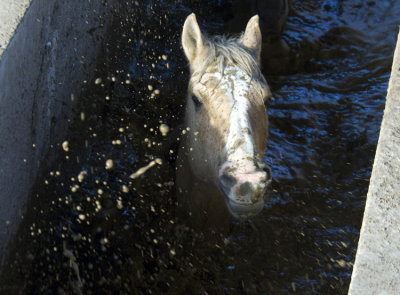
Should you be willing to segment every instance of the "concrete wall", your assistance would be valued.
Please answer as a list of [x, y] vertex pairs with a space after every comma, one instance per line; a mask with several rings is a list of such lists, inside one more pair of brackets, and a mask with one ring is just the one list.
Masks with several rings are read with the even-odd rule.
[[37, 176], [40, 164], [44, 162], [49, 154], [51, 144], [61, 142], [74, 104], [71, 100], [71, 95], [78, 97], [83, 80], [92, 81], [97, 57], [104, 45], [103, 38], [112, 20], [117, 0], [102, 1], [98, 0], [0, 0], [0, 182], [0, 266], [3, 262], [7, 252], [7, 245], [17, 229], [24, 212], [30, 190]]
[[370, 294], [379, 295], [400, 294], [400, 34], [399, 34], [393, 63], [391, 76], [388, 88], [387, 99], [372, 173], [358, 248], [349, 291], [350, 295], [365, 295]]

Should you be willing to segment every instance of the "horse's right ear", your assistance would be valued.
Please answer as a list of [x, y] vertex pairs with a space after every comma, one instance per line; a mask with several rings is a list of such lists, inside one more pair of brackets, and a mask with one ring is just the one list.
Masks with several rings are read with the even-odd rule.
[[195, 59], [205, 48], [203, 36], [201, 32], [194, 13], [190, 14], [185, 21], [183, 28], [182, 37], [182, 45], [186, 56], [191, 64]]

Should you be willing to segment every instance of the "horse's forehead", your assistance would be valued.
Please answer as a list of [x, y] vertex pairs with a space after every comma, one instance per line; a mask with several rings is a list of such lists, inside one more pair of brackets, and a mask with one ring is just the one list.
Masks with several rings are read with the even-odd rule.
[[218, 68], [214, 67], [208, 69], [199, 76], [195, 77], [191, 80], [191, 89], [194, 94], [213, 104], [213, 102], [218, 103], [225, 101], [231, 105], [235, 104], [236, 100], [243, 97], [256, 103], [257, 105], [264, 104], [263, 100], [265, 91], [265, 85], [259, 80], [255, 79], [245, 71], [235, 66], [226, 66], [222, 72]]
[[206, 72], [202, 77], [200, 81], [204, 85], [209, 84], [222, 90], [228, 91], [230, 92], [241, 89], [247, 89], [251, 87], [252, 81], [250, 75], [239, 69], [235, 67], [226, 67], [222, 72], [218, 71], [214, 71]]

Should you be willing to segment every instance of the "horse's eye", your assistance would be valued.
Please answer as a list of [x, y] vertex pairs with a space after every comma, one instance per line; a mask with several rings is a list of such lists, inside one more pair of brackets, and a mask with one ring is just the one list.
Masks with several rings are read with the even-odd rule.
[[201, 108], [202, 104], [202, 103], [197, 96], [193, 95], [191, 97], [194, 103], [195, 109], [197, 111]]

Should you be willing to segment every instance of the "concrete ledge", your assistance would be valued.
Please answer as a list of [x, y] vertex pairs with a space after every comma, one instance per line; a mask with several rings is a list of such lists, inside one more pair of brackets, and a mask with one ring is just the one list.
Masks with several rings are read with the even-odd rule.
[[389, 83], [386, 104], [369, 188], [358, 248], [349, 291], [350, 295], [380, 294], [384, 295], [393, 294], [400, 294], [400, 34], [399, 34], [393, 62], [391, 77]]
[[74, 104], [70, 98], [79, 95], [83, 80], [92, 80], [98, 54], [103, 46], [103, 37], [112, 21], [112, 12], [119, 1], [63, 0], [56, 1], [38, 0], [1, 0], [0, 5], [0, 165], [0, 266], [4, 261], [7, 251], [6, 247], [17, 229], [24, 212], [30, 190], [36, 179], [40, 166], [49, 154], [50, 145], [61, 141]]
[[30, 5], [32, 0], [20, 0], [8, 1], [0, 1], [0, 58], [10, 42], [13, 36], [16, 29], [23, 17], [26, 11]]

